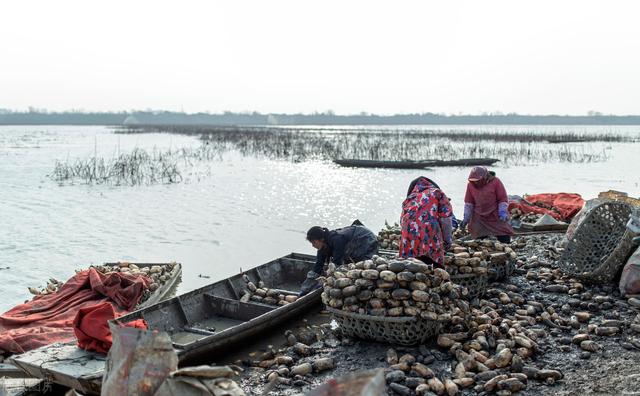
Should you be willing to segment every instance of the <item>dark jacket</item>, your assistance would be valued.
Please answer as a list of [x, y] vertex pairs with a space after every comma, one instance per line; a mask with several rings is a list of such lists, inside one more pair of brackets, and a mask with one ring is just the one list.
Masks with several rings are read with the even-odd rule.
[[350, 226], [330, 231], [325, 241], [327, 245], [324, 249], [318, 250], [316, 262], [312, 270], [320, 275], [323, 271], [323, 266], [330, 261], [334, 263], [338, 266], [345, 262], [356, 262], [371, 258], [377, 252], [378, 246], [377, 238], [375, 234], [363, 226], [352, 225]]

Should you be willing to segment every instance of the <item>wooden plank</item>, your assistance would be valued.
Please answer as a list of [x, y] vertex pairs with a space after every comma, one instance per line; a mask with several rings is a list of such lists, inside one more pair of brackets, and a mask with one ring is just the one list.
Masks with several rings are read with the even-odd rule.
[[283, 258], [286, 258], [299, 260], [306, 261], [315, 262], [317, 256], [313, 255], [293, 252]]
[[0, 396], [18, 396], [30, 390], [35, 392], [43, 390], [45, 381], [37, 378], [4, 378], [0, 375]]
[[227, 316], [231, 318], [247, 321], [268, 312], [269, 312], [277, 308], [269, 305], [253, 302], [242, 302], [237, 300], [233, 300], [209, 294], [204, 294], [211, 308], [211, 312], [223, 316]]
[[312, 258], [314, 259], [304, 259], [288, 257], [284, 257], [280, 259], [281, 262], [288, 263], [294, 265], [308, 266], [308, 265], [316, 263], [315, 262], [315, 257]]
[[240, 299], [240, 296], [238, 292], [233, 285], [229, 278], [228, 278], [224, 280], [228, 290], [230, 290], [235, 299]]
[[551, 232], [549, 233], [558, 232], [565, 232], [568, 228], [568, 224], [564, 224], [548, 225], [544, 226], [530, 227], [526, 227], [514, 228], [514, 233], [517, 235], [523, 235], [539, 233], [544, 233]]
[[253, 272], [255, 273], [257, 277], [259, 282], [264, 282], [266, 285], [266, 279], [267, 281], [269, 277], [267, 277], [264, 275], [259, 267], [256, 267]]
[[6, 377], [7, 378], [23, 378], [25, 377], [25, 373], [20, 369], [14, 365], [9, 363], [0, 363], [0, 378]]
[[86, 351], [79, 348], [74, 344], [54, 344], [55, 347], [47, 346], [13, 357], [13, 362], [26, 373], [37, 378], [47, 378], [52, 382], [71, 387], [84, 393], [95, 394], [99, 393], [99, 385], [105, 365], [105, 356], [100, 354]]

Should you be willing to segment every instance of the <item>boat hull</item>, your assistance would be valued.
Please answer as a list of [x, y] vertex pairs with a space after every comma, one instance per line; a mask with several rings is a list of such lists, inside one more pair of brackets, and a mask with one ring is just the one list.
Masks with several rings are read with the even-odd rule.
[[[296, 293], [309, 270], [315, 261], [315, 256], [293, 253], [252, 269], [184, 294], [152, 304], [147, 303], [144, 307], [110, 322], [112, 326], [138, 319], [145, 319], [150, 330], [166, 331], [172, 338], [174, 348], [182, 364], [205, 360], [213, 354], [243, 342], [247, 342], [259, 335], [318, 306], [321, 301], [321, 289], [317, 289], [289, 304], [276, 307], [254, 302], [241, 302], [240, 297], [246, 286], [245, 276], [257, 285], [263, 282], [283, 292]], [[48, 379], [86, 394], [99, 394], [107, 356], [82, 350], [74, 344], [54, 344], [14, 357], [15, 364], [31, 376]], [[219, 327], [214, 331], [207, 330], [212, 326]]]
[[[265, 283], [268, 287], [297, 294], [300, 285], [315, 261], [315, 256], [293, 253], [228, 278], [118, 318], [114, 323], [123, 324], [133, 320], [144, 319], [151, 330], [165, 331], [170, 335], [181, 363], [188, 362], [201, 361], [221, 350], [250, 339], [254, 336], [271, 329], [316, 307], [321, 303], [321, 289], [317, 289], [289, 304], [276, 307], [251, 301], [241, 303], [240, 298], [246, 287], [245, 276], [255, 284]], [[215, 327], [215, 331], [210, 331], [210, 327]]]
[[[105, 366], [106, 356], [78, 348], [76, 342], [70, 343], [57, 343], [39, 348], [11, 358], [13, 364], [24, 373], [36, 378], [40, 378], [75, 389], [86, 394], [99, 394], [102, 376]], [[170, 274], [169, 279], [159, 288], [151, 294], [147, 300], [140, 304], [140, 308], [153, 305], [169, 297], [175, 290], [181, 278], [182, 266], [177, 262]], [[140, 268], [149, 267], [164, 263], [134, 263]], [[111, 265], [116, 263], [105, 263]]]
[[496, 159], [474, 158], [468, 158], [470, 159], [448, 160], [436, 160], [414, 161], [386, 161], [366, 160], [346, 159], [334, 160], [333, 162], [339, 165], [347, 167], [380, 168], [405, 169], [424, 169], [430, 167], [464, 166], [489, 166], [499, 161]]

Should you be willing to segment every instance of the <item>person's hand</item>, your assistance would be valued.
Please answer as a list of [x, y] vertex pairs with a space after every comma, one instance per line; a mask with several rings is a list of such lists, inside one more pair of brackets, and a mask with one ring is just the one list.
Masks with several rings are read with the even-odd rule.
[[315, 279], [319, 277], [320, 275], [321, 274], [314, 272], [316, 271], [311, 270], [310, 272], [309, 270], [306, 277], [310, 279]]
[[501, 221], [506, 222], [508, 218], [508, 213], [506, 209], [507, 208], [499, 208], [498, 211], [498, 216]]
[[320, 283], [318, 279], [321, 275], [313, 271], [309, 271], [306, 278], [303, 282], [300, 288], [299, 297], [303, 296], [315, 289], [319, 287]]

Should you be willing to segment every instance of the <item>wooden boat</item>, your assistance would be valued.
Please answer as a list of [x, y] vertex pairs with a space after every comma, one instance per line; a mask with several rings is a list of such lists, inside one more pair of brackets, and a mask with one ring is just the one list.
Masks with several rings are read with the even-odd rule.
[[[59, 343], [49, 345], [18, 355], [12, 356], [10, 360], [16, 369], [22, 372], [21, 378], [25, 373], [32, 377], [43, 379], [88, 393], [100, 394], [100, 384], [105, 365], [105, 355], [86, 351], [77, 347], [76, 342], [63, 344]], [[169, 274], [169, 279], [160, 287], [153, 292], [146, 300], [139, 304], [139, 308], [148, 307], [168, 298], [173, 294], [181, 278], [182, 270], [182, 265], [176, 262]], [[141, 268], [168, 264], [166, 263], [132, 263]], [[117, 263], [104, 263], [113, 266]], [[6, 371], [11, 367], [5, 367]]]
[[427, 166], [435, 167], [458, 166], [489, 166], [499, 161], [498, 159], [486, 158], [467, 158], [469, 159], [449, 160], [435, 160]]
[[289, 304], [280, 306], [270, 305], [253, 301], [244, 302], [239, 300], [247, 287], [243, 274], [252, 282], [257, 285], [263, 282], [266, 288], [276, 290], [285, 295], [297, 295], [307, 273], [315, 262], [315, 256], [296, 253], [290, 254], [231, 277], [118, 318], [115, 322], [122, 324], [138, 319], [144, 319], [151, 330], [165, 331], [170, 335], [175, 349], [181, 362], [198, 361], [219, 351], [245, 341], [305, 312], [320, 304], [321, 289], [317, 289]]
[[[246, 342], [268, 330], [311, 309], [320, 303], [321, 288], [316, 290], [287, 305], [275, 306], [252, 301], [239, 301], [247, 286], [243, 274], [257, 285], [262, 281], [268, 289], [277, 289], [284, 294], [297, 294], [300, 286], [315, 261], [315, 256], [293, 253], [241, 273], [195, 290], [138, 310], [115, 320], [111, 324], [121, 324], [141, 318], [147, 322], [149, 329], [168, 332], [181, 363], [206, 360], [211, 354], [242, 342]], [[43, 378], [49, 376], [56, 382], [88, 394], [99, 394], [102, 376], [105, 365], [105, 356], [81, 350], [73, 345], [57, 346], [54, 352], [48, 347], [21, 355], [16, 363], [29, 374]]]
[[423, 161], [384, 161], [368, 160], [346, 159], [335, 159], [333, 162], [339, 165], [347, 167], [381, 168], [408, 169], [423, 169], [428, 167], [431, 162]]
[[498, 159], [482, 158], [468, 158], [470, 159], [448, 160], [432, 160], [412, 161], [408, 160], [404, 161], [387, 161], [369, 160], [347, 159], [336, 159], [333, 162], [342, 166], [351, 167], [380, 168], [411, 169], [422, 169], [430, 167], [463, 166], [489, 166], [499, 161]]

